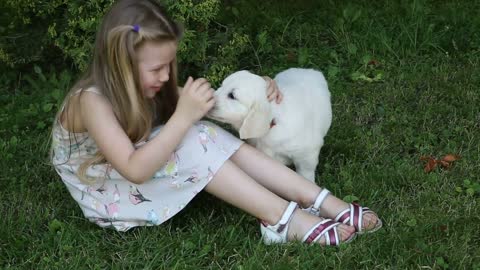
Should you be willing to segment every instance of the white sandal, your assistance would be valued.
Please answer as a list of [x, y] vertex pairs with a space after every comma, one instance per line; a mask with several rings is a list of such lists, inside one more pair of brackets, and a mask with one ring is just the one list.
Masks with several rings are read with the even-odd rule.
[[330, 191], [324, 188], [323, 188], [317, 197], [314, 203], [314, 204], [307, 208], [303, 208], [303, 210], [308, 212], [313, 215], [318, 216], [320, 216], [320, 208], [326, 198], [330, 193]]
[[[363, 207], [356, 203], [351, 203], [353, 204], [349, 204], [349, 208], [345, 209], [336, 216], [334, 220], [350, 226], [354, 227], [357, 234], [370, 233], [374, 232], [380, 229], [383, 224], [376, 213], [371, 210], [367, 207]], [[324, 188], [319, 194], [316, 199], [313, 205], [307, 208], [303, 208], [303, 210], [320, 217], [320, 207], [325, 199], [331, 192]], [[373, 213], [377, 218], [377, 222], [374, 228], [368, 230], [364, 230], [363, 226], [363, 214], [367, 213]]]
[[[287, 233], [292, 216], [298, 205], [296, 202], [290, 202], [288, 206], [277, 224], [273, 225], [270, 225], [263, 221], [261, 221], [260, 228], [263, 240], [265, 244], [279, 244], [287, 242]], [[325, 245], [330, 246], [338, 246], [341, 242], [340, 238], [337, 231], [337, 227], [341, 224], [330, 219], [325, 219], [314, 225], [302, 238], [302, 242], [309, 244], [314, 243], [323, 236], [325, 236]], [[342, 242], [347, 243], [353, 240], [355, 236], [354, 232], [351, 237]]]

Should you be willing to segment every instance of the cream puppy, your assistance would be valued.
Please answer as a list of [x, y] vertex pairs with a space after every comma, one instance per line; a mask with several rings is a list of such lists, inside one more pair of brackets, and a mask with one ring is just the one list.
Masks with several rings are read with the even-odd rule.
[[321, 72], [311, 69], [290, 68], [278, 74], [274, 79], [283, 95], [283, 101], [279, 104], [267, 101], [267, 83], [263, 78], [247, 71], [239, 71], [232, 74], [223, 81], [221, 86], [215, 93], [216, 104], [206, 117], [230, 124], [238, 131], [241, 139], [247, 139], [248, 143], [275, 159], [287, 165], [294, 164], [298, 173], [310, 181], [315, 181], [315, 172], [318, 161], [320, 150], [324, 143], [324, 138], [331, 125], [332, 115], [330, 96], [326, 80]]

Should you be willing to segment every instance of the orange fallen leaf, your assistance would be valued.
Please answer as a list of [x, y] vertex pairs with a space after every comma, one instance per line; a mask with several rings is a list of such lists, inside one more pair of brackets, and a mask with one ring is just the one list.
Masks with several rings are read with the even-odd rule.
[[452, 154], [447, 154], [449, 155], [445, 155], [442, 159], [436, 159], [435, 157], [431, 156], [421, 156], [420, 159], [422, 161], [426, 161], [426, 163], [424, 167], [424, 172], [429, 173], [434, 170], [437, 166], [438, 165], [445, 169], [450, 169], [452, 165], [453, 162], [461, 158], [460, 157], [460, 156]]
[[460, 156], [452, 154], [447, 154], [449, 155], [445, 155], [442, 159], [442, 161], [451, 162], [458, 160], [461, 158]]
[[446, 169], [450, 168], [451, 167], [451, 163], [444, 160], [441, 160], [439, 161], [442, 167]]
[[427, 164], [425, 166], [424, 170], [427, 174], [428, 173], [432, 171], [436, 168], [437, 163], [435, 159], [431, 158], [429, 160], [428, 158]]

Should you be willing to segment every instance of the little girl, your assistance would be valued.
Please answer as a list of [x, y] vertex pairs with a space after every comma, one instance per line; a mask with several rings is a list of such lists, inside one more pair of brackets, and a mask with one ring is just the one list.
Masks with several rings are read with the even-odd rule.
[[[351, 240], [357, 233], [376, 231], [382, 224], [375, 213], [364, 207], [346, 203], [253, 148], [220, 128], [208, 122], [199, 121], [213, 106], [215, 102], [210, 84], [203, 78], [195, 80], [189, 77], [183, 88], [177, 87], [176, 52], [182, 32], [179, 26], [167, 16], [164, 9], [152, 0], [123, 0], [115, 3], [104, 18], [96, 39], [93, 61], [86, 72], [68, 94], [53, 126], [52, 161], [57, 172], [87, 219], [103, 227], [112, 227], [119, 231], [125, 231], [137, 226], [159, 225], [179, 213], [202, 189], [262, 220], [260, 226], [263, 240], [267, 243], [281, 243], [294, 240], [325, 245], [337, 245]], [[280, 100], [281, 96], [273, 84], [270, 88], [270, 98]]]

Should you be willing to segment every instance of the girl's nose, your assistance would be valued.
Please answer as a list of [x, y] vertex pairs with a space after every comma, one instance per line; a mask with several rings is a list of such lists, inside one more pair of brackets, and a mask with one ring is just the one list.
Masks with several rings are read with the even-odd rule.
[[158, 80], [162, 82], [165, 82], [169, 80], [169, 73], [170, 69], [168, 68], [162, 68], [159, 73], [158, 76]]
[[164, 71], [163, 73], [162, 71], [159, 77], [159, 81], [164, 82], [168, 81], [169, 79], [169, 73]]

